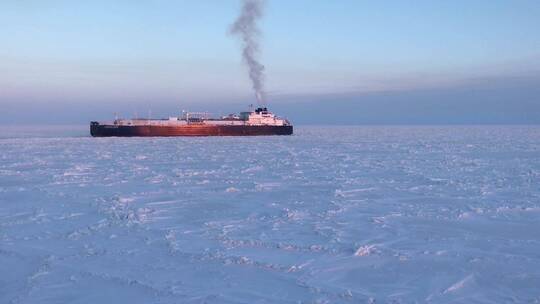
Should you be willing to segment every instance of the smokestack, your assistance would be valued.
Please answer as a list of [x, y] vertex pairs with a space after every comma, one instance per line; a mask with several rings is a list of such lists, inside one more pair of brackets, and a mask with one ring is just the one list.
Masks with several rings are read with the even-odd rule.
[[264, 67], [258, 58], [259, 52], [259, 40], [260, 32], [257, 25], [258, 20], [262, 17], [263, 13], [264, 0], [243, 0], [242, 11], [236, 20], [232, 25], [230, 31], [231, 34], [239, 36], [241, 39], [243, 51], [242, 50], [243, 61], [247, 64], [252, 85], [256, 98], [260, 106], [265, 106], [264, 77]]

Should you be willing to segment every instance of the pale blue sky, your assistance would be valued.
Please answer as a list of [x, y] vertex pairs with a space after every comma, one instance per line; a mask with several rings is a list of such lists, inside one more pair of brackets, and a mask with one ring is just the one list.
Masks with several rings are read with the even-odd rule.
[[[236, 40], [228, 34], [228, 28], [238, 14], [240, 2], [235, 0], [205, 1], [72, 1], [2, 0], [0, 7], [0, 104], [58, 102], [106, 104], [131, 101], [155, 103], [249, 101], [252, 95], [249, 81], [240, 57], [240, 49]], [[411, 91], [466, 85], [482, 80], [540, 75], [540, 1], [378, 1], [268, 0], [265, 16], [261, 23], [263, 52], [262, 59], [267, 71], [267, 89], [271, 100], [280, 96], [311, 96], [350, 93]]]

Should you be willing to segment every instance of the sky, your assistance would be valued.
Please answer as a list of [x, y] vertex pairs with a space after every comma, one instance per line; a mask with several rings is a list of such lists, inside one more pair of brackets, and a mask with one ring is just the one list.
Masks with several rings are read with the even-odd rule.
[[[398, 124], [433, 123], [540, 123], [540, 1], [379, 1], [267, 0], [264, 18], [260, 21], [261, 59], [265, 67], [269, 107], [287, 115], [289, 119], [303, 123], [361, 124], [366, 123]], [[241, 0], [187, 1], [143, 0], [137, 1], [75, 1], [1, 0], [0, 6], [0, 105], [4, 110], [0, 124], [24, 123], [29, 119], [37, 123], [76, 123], [109, 118], [115, 111], [130, 116], [150, 110], [156, 115], [168, 116], [179, 109], [234, 112], [255, 101], [246, 69], [242, 62], [239, 40], [229, 34], [230, 26], [240, 12]]]

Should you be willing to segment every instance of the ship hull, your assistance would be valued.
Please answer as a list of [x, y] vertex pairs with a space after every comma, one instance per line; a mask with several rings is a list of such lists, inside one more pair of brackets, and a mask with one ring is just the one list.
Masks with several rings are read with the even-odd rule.
[[90, 132], [93, 137], [155, 137], [190, 136], [252, 136], [275, 135], [291, 135], [293, 132], [293, 126], [288, 125], [284, 126], [272, 126], [262, 125], [258, 126], [240, 125], [198, 125], [172, 126], [128, 126], [106, 125], [92, 123], [90, 126]]

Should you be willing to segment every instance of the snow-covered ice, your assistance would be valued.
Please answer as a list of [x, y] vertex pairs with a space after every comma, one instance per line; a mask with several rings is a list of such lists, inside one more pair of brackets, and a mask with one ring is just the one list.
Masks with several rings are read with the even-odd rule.
[[540, 303], [540, 126], [427, 127], [395, 127], [298, 127], [291, 137], [137, 138], [89, 138], [85, 129], [46, 128], [32, 129], [3, 128], [0, 134], [0, 303], [436, 303]]

